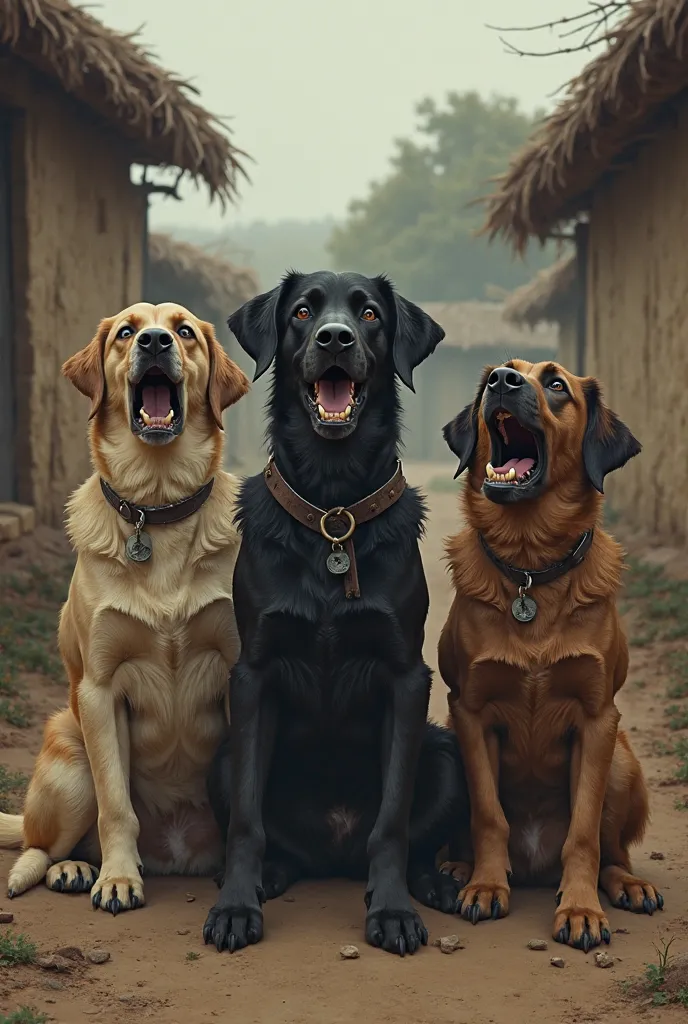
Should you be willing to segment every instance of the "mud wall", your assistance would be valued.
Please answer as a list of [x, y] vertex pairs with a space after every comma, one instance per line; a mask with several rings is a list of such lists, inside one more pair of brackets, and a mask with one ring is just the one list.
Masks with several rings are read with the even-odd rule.
[[656, 138], [642, 149], [631, 166], [597, 189], [592, 210], [588, 270], [588, 328], [585, 371], [601, 378], [610, 404], [643, 443], [643, 453], [610, 479], [607, 489], [612, 505], [637, 526], [672, 544], [688, 541], [688, 481], [685, 470], [688, 463], [688, 390], [688, 289], [685, 284], [688, 250], [688, 103], [684, 100], [672, 125], [666, 124]]
[[61, 375], [60, 368], [66, 358], [90, 340], [100, 319], [139, 299], [142, 286], [145, 198], [130, 180], [128, 144], [55, 86], [20, 62], [3, 59], [0, 77], [0, 104], [14, 112], [12, 198], [13, 220], [12, 229], [16, 400], [17, 498], [35, 507], [39, 522], [60, 526], [66, 497], [90, 472], [86, 435], [88, 404]]

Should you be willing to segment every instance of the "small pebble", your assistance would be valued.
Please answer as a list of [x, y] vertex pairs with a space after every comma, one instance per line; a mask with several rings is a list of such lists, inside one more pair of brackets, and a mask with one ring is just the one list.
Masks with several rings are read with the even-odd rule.
[[354, 945], [347, 945], [340, 948], [340, 957], [343, 959], [355, 959], [359, 958], [360, 954], [358, 947]]
[[130, 1003], [134, 1001], [134, 996], [130, 994], [124, 994], [119, 996], [119, 1001], [123, 1003]]
[[177, 934], [181, 936], [185, 936], [190, 934], [190, 929], [187, 928], [177, 929]]
[[67, 973], [71, 968], [69, 961], [60, 956], [54, 955], [40, 956], [35, 961], [36, 965], [44, 970], [54, 971], [58, 973]]
[[625, 935], [630, 934], [630, 930], [622, 927], [623, 928], [618, 928], [614, 930], [614, 934], [623, 934]]
[[596, 966], [603, 968], [608, 968], [614, 966], [614, 959], [611, 955], [604, 951], [600, 951], [595, 954], [594, 958]]
[[107, 962], [111, 959], [111, 955], [108, 950], [100, 949], [93, 949], [86, 954], [87, 960], [91, 963], [97, 965], [103, 964]]
[[546, 940], [540, 939], [533, 939], [528, 942], [527, 947], [528, 949], [536, 951], [546, 951], [548, 948], [548, 944]]
[[283, 900], [284, 902], [293, 903], [295, 902], [295, 897], [290, 895], [286, 895], [288, 896], [284, 896]]
[[52, 990], [56, 991], [60, 991], [64, 990], [64, 984], [60, 981], [56, 979], [49, 979], [46, 983], [46, 988]]
[[550, 961], [551, 966], [559, 968], [565, 968], [565, 962], [563, 958], [559, 957], [553, 957]]
[[457, 934], [452, 934], [452, 935], [441, 937], [438, 942], [441, 953], [450, 954], [456, 951], [456, 950], [464, 948]]
[[48, 1004], [55, 1004], [56, 1002], [56, 1000], [52, 998], [46, 998], [45, 1001]]
[[[650, 860], [656, 860], [661, 861], [665, 859], [665, 853], [658, 851], [652, 851], [650, 855]], [[0, 915], [0, 921], [3, 919]]]
[[55, 950], [54, 954], [69, 960], [78, 961], [82, 961], [84, 958], [84, 954], [80, 948], [72, 946], [68, 946]]
[[13, 923], [14, 919], [14, 915], [11, 913], [0, 913], [0, 924], [9, 924]]
[[187, 893], [186, 896], [186, 902], [189, 903], [194, 902], [196, 898], [194, 894]]

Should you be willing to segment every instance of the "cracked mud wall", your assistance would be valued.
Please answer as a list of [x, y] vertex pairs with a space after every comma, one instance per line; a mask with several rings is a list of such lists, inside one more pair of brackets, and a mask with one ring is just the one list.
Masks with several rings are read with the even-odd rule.
[[10, 73], [5, 60], [0, 81], [0, 103], [16, 111], [16, 129], [13, 134], [13, 276], [17, 440], [17, 499], [34, 505], [39, 522], [55, 526], [62, 524], [64, 503], [69, 494], [90, 472], [86, 432], [89, 403], [60, 374], [62, 362], [91, 339], [100, 319], [141, 298], [145, 198], [130, 180], [131, 147], [51, 83], [15, 60]]
[[605, 489], [613, 506], [638, 528], [651, 532], [666, 543], [685, 544], [688, 540], [688, 389], [688, 289], [686, 282], [688, 263], [688, 104], [684, 99], [672, 124], [665, 124], [656, 138], [642, 147], [633, 164], [601, 185], [596, 191], [591, 217], [588, 275], [588, 334], [585, 371], [600, 377], [609, 403], [643, 443], [643, 452], [610, 478]]

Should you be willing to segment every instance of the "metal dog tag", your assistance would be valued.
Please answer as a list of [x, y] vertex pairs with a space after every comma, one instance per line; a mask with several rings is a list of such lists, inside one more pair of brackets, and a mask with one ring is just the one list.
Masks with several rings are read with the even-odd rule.
[[348, 554], [340, 547], [339, 549], [333, 549], [327, 559], [327, 567], [330, 572], [336, 575], [344, 574], [349, 570], [351, 562]]
[[537, 613], [537, 605], [533, 598], [523, 594], [515, 599], [512, 604], [512, 615], [518, 622], [527, 623], [533, 620]]
[[138, 531], [127, 539], [125, 548], [126, 554], [129, 560], [139, 563], [147, 561], [152, 556], [152, 541], [149, 535], [144, 532]]

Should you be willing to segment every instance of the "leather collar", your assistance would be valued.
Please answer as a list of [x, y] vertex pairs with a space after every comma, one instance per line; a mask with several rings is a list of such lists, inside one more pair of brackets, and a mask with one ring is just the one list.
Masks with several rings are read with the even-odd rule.
[[212, 479], [192, 495], [170, 504], [154, 506], [139, 505], [134, 502], [121, 498], [102, 477], [100, 481], [103, 496], [125, 522], [140, 528], [144, 525], [165, 525], [180, 522], [198, 511], [209, 497], [213, 487], [214, 479]]
[[294, 491], [282, 476], [272, 458], [263, 472], [266, 485], [279, 504], [295, 519], [303, 525], [316, 532], [333, 545], [333, 551], [338, 546], [344, 548], [350, 560], [350, 565], [344, 579], [345, 596], [349, 599], [361, 597], [353, 540], [353, 535], [357, 526], [371, 520], [383, 512], [398, 500], [406, 487], [406, 482], [400, 460], [393, 476], [379, 489], [348, 508], [337, 507], [327, 511], [311, 504]]
[[532, 586], [542, 585], [554, 581], [582, 563], [592, 544], [594, 531], [591, 529], [582, 534], [575, 546], [564, 559], [539, 570], [529, 570], [515, 567], [499, 558], [495, 552], [490, 548], [482, 534], [479, 534], [480, 542], [486, 554], [497, 568], [512, 582], [518, 586], [528, 589]]

